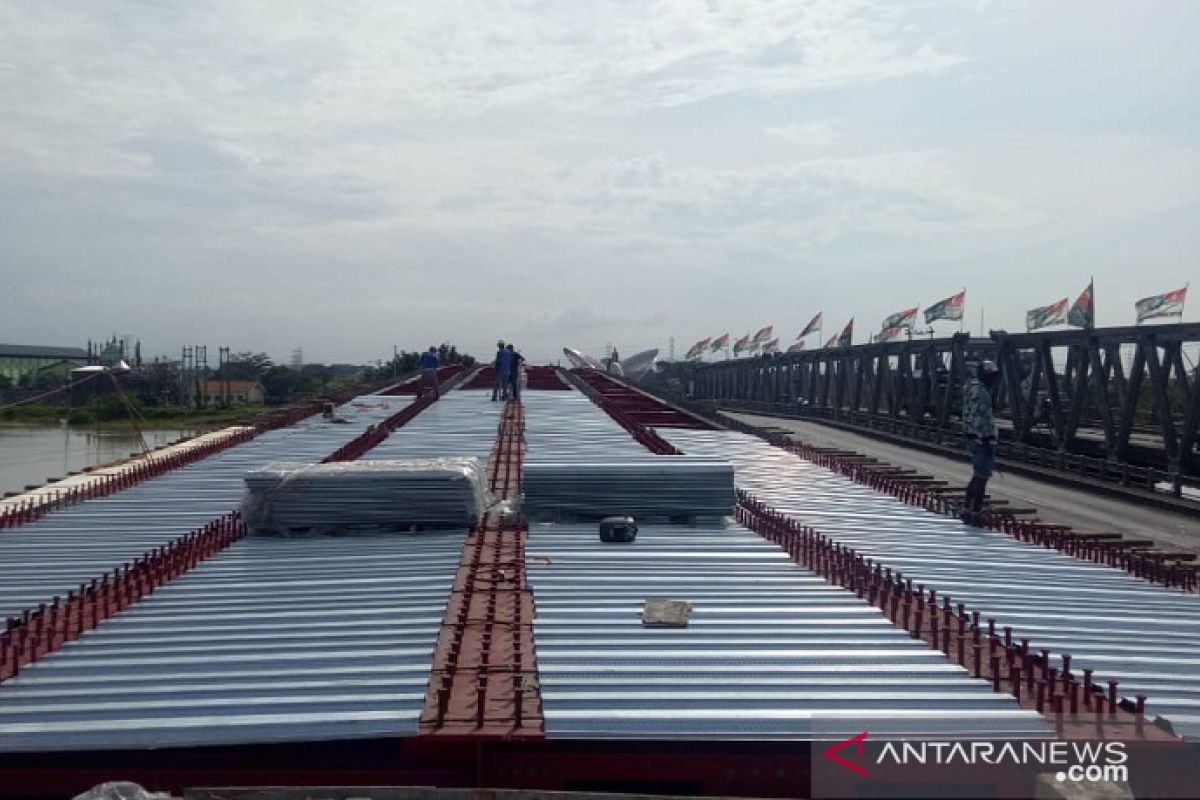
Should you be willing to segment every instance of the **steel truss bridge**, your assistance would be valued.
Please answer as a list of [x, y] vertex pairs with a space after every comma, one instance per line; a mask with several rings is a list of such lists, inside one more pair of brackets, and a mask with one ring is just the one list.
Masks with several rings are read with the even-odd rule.
[[994, 330], [987, 338], [958, 334], [948, 338], [879, 343], [694, 365], [687, 380], [691, 399], [725, 407], [818, 418], [863, 429], [881, 430], [939, 444], [954, 442], [961, 434], [961, 393], [964, 382], [980, 359], [992, 359], [1001, 367], [1002, 379], [995, 400], [1002, 430], [1000, 454], [1127, 483], [1171, 482], [1176, 493], [1200, 474], [1200, 461], [1196, 454], [1197, 427], [1200, 422], [1200, 382], [1191, 345], [1200, 343], [1200, 324], [1181, 324], [1013, 334]]

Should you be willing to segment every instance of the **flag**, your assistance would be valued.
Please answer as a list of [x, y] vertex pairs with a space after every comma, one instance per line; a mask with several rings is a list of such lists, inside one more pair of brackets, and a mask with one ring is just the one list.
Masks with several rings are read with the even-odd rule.
[[699, 357], [710, 342], [710, 338], [706, 337], [693, 345], [687, 352], [685, 356], [685, 360], [691, 360]]
[[878, 342], [885, 342], [894, 340], [899, 338], [907, 328], [894, 326], [885, 328], [878, 334], [874, 337], [873, 341]]
[[773, 331], [773, 325], [769, 325], [762, 328], [757, 332], [755, 334], [752, 341], [753, 344], [758, 345], [762, 344], [771, 338]]
[[801, 340], [790, 345], [787, 351], [789, 353], [794, 353], [799, 352], [803, 350], [805, 344], [805, 340]]
[[1029, 310], [1026, 317], [1027, 332], [1042, 328], [1065, 323], [1068, 299], [1064, 298], [1053, 304]]
[[917, 315], [918, 307], [912, 307], [912, 308], [895, 313], [887, 317], [882, 323], [881, 328], [885, 330], [896, 328], [907, 328], [911, 329], [915, 324]]
[[1094, 328], [1095, 324], [1094, 311], [1094, 281], [1090, 281], [1086, 288], [1071, 307], [1067, 316], [1067, 323], [1072, 326], [1088, 329]]
[[762, 354], [775, 353], [778, 349], [779, 343], [779, 339], [775, 338], [770, 341], [762, 344]]
[[801, 339], [820, 328], [822, 324], [822, 312], [818, 312], [810, 321], [796, 338]]
[[748, 334], [738, 339], [733, 346], [733, 352], [735, 356], [739, 354], [743, 351], [748, 350], [750, 346], [750, 334]]
[[1164, 294], [1151, 296], [1136, 301], [1135, 306], [1138, 324], [1146, 319], [1158, 317], [1177, 316], [1182, 317], [1188, 286]]
[[854, 318], [851, 318], [837, 339], [837, 347], [851, 347], [853, 334]]
[[710, 352], [716, 352], [729, 346], [729, 332], [713, 340], [710, 346]]
[[835, 335], [831, 336], [824, 346], [826, 348], [831, 348], [837, 346], [838, 336], [836, 333]]
[[936, 303], [925, 309], [924, 314], [925, 323], [929, 324], [936, 320], [952, 320], [956, 321], [962, 319], [965, 299], [965, 289], [959, 293]]

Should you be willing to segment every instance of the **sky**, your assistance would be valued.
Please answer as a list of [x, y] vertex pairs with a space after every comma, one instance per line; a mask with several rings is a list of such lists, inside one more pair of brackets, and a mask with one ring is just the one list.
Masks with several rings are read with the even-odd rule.
[[558, 358], [564, 344], [600, 355], [610, 342], [627, 355], [652, 346], [681, 353], [697, 339], [772, 325], [786, 347], [815, 312], [824, 311], [826, 339], [854, 316], [860, 343], [894, 310], [931, 304], [967, 287], [967, 326], [1023, 330], [1025, 310], [1077, 295], [1094, 275], [1098, 325], [1132, 325], [1134, 299], [1179, 288], [1196, 276], [1200, 241], [1200, 3], [1183, 0], [996, 0], [985, 2], [870, 0], [516, 0], [191, 2], [10, 0], [0, 5], [0, 342], [76, 345], [115, 334], [140, 338], [145, 355], [175, 355], [188, 343], [265, 352], [284, 362], [301, 346], [307, 361], [365, 363], [446, 341], [483, 356], [503, 337], [536, 362]]

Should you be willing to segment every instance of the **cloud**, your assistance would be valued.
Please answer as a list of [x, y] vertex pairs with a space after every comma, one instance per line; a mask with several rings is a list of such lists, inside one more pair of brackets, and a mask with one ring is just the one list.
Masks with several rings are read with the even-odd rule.
[[820, 148], [833, 144], [844, 136], [844, 124], [841, 120], [826, 119], [806, 122], [795, 122], [782, 125], [776, 125], [765, 127], [765, 133], [769, 136], [777, 137], [799, 147], [814, 148]]
[[[941, 296], [977, 273], [988, 282], [1003, 268], [1022, 280], [989, 284], [993, 305], [1023, 313], [1025, 288], [1069, 253], [1081, 264], [1108, 263], [1121, 251], [1180, 270], [1180, 255], [1200, 247], [1186, 213], [1197, 202], [1200, 168], [1188, 66], [1196, 57], [1172, 32], [1189, 28], [1188, 10], [1132, 21], [1118, 9], [1074, 19], [1036, 4], [996, 4], [981, 10], [951, 2], [860, 0], [685, 0], [489, 3], [481, 0], [248, 3], [198, 2], [167, 8], [130, 0], [102, 4], [0, 3], [0, 287], [0, 318], [31, 341], [89, 338], [126, 328], [166, 354], [202, 340], [284, 356], [300, 343], [313, 358], [352, 360], [385, 356], [396, 342], [450, 339], [486, 351], [502, 331], [517, 332], [531, 357], [554, 357], [567, 338], [587, 348], [612, 340], [624, 349], [700, 338], [714, 328], [754, 328], [824, 308], [830, 317], [888, 314], [892, 290]], [[69, 310], [37, 286], [64, 284], [88, 300]]]

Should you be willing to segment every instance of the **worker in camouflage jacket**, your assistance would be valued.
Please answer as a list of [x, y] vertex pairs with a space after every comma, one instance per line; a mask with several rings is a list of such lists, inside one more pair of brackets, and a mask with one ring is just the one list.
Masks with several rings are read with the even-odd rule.
[[978, 522], [981, 516], [987, 483], [995, 468], [995, 448], [998, 437], [998, 432], [993, 412], [993, 394], [999, 378], [999, 370], [993, 361], [983, 361], [978, 366], [975, 377], [969, 380], [964, 387], [962, 421], [972, 461], [973, 476], [966, 489], [964, 502], [960, 517], [965, 522], [971, 523]]

